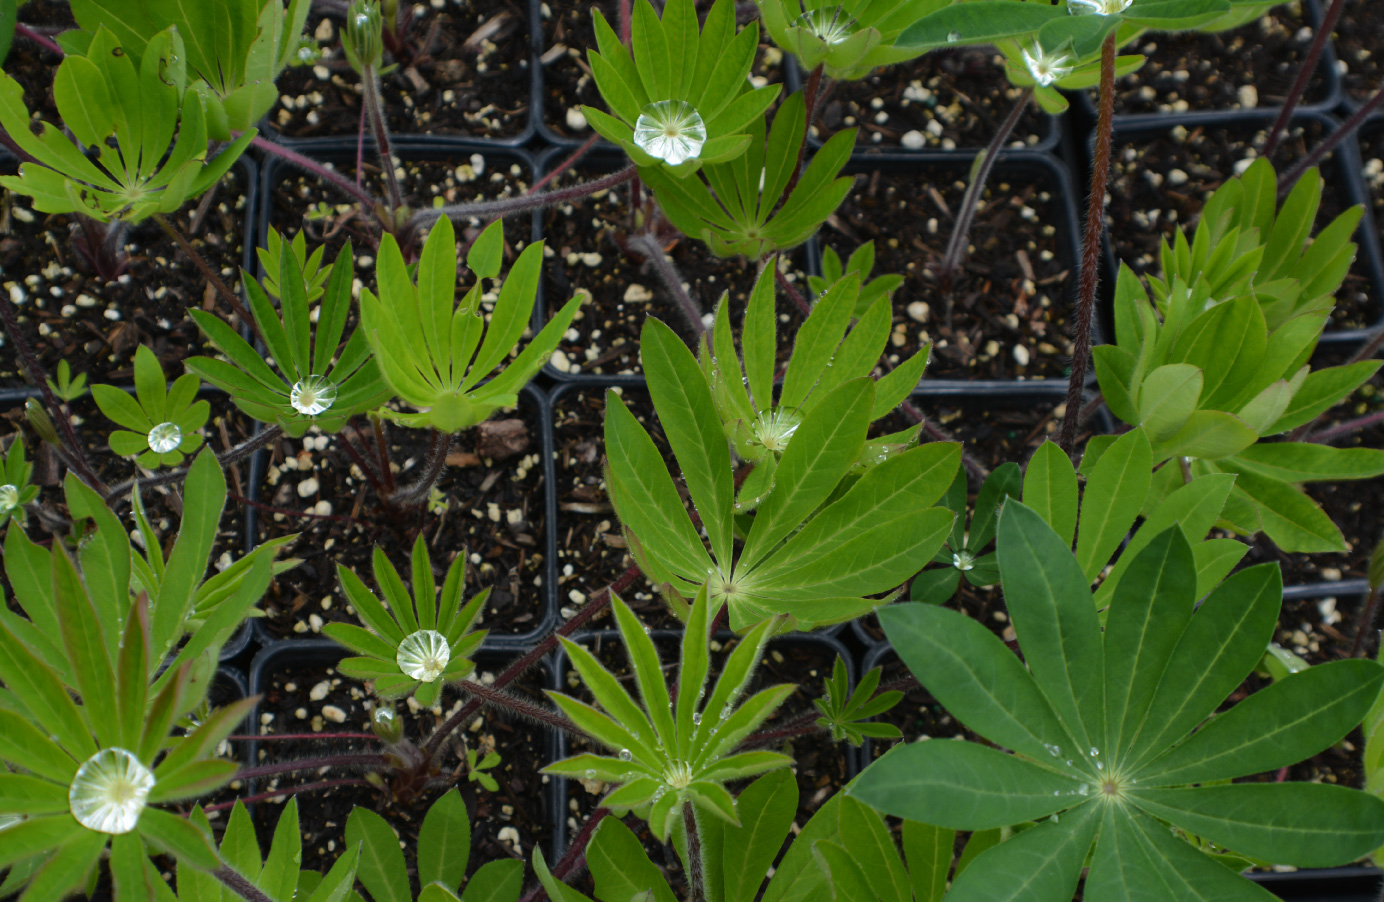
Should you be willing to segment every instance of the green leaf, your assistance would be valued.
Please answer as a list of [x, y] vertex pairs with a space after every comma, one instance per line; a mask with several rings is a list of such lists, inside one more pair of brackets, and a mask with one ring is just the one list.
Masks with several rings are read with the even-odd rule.
[[403, 854], [394, 830], [383, 817], [368, 808], [354, 807], [351, 812], [346, 825], [346, 841], [351, 846], [359, 846], [361, 851], [356, 876], [376, 902], [413, 902]]
[[503, 221], [498, 219], [485, 228], [473, 242], [467, 253], [467, 266], [479, 278], [497, 278], [500, 272], [502, 263], [504, 241], [503, 236]]
[[912, 893], [908, 875], [890, 832], [879, 815], [857, 800], [848, 796], [842, 800], [839, 816], [841, 833], [849, 858], [861, 867], [871, 902], [912, 902]]
[[1285, 552], [1337, 552], [1346, 550], [1344, 538], [1340, 530], [1312, 499], [1295, 487], [1284, 482], [1255, 473], [1241, 472], [1237, 477], [1235, 494], [1249, 496], [1257, 508], [1264, 532]]
[[626, 902], [634, 895], [651, 889], [657, 902], [676, 902], [676, 898], [659, 869], [649, 859], [639, 839], [616, 817], [606, 817], [598, 826], [587, 850], [587, 860], [596, 885], [596, 898], [605, 902]]
[[1159, 367], [1147, 375], [1139, 389], [1139, 422], [1150, 440], [1156, 442], [1172, 438], [1183, 426], [1196, 408], [1203, 389], [1203, 372], [1197, 367], [1183, 362]]
[[1076, 558], [1089, 583], [1095, 579], [1106, 565], [1136, 519], [1149, 490], [1152, 468], [1152, 455], [1148, 439], [1141, 430], [1136, 429], [1121, 437], [1103, 453], [1090, 474], [1083, 497], [1081, 519], [1076, 548]]
[[952, 45], [993, 43], [999, 39], [1022, 36], [1037, 32], [1044, 24], [1066, 14], [1062, 8], [1008, 0], [975, 0], [971, 2], [947, 6], [920, 19], [904, 29], [895, 42], [896, 46], [918, 51]]
[[1238, 470], [1249, 470], [1261, 476], [1289, 483], [1348, 480], [1370, 478], [1384, 473], [1384, 451], [1372, 448], [1337, 448], [1312, 442], [1265, 442], [1249, 446], [1227, 464]]
[[440, 883], [451, 889], [459, 888], [464, 877], [470, 850], [470, 824], [465, 804], [459, 793], [453, 789], [434, 802], [424, 818], [417, 846], [419, 880], [421, 884]]
[[657, 319], [650, 317], [645, 320], [641, 336], [641, 351], [650, 395], [710, 541], [716, 559], [725, 567], [732, 560], [734, 489], [729, 448], [710, 388], [695, 358], [673, 331]]
[[[1096, 748], [1104, 735], [1104, 657], [1099, 626], [1089, 590], [1089, 580], [1066, 545], [1036, 513], [1020, 503], [1009, 502], [1001, 515], [997, 541], [997, 558], [1010, 615], [1033, 677], [1078, 744], [1077, 750]], [[1091, 489], [1088, 484], [1086, 506], [1092, 503]], [[1116, 453], [1113, 447], [1105, 456]]]
[[1384, 844], [1384, 801], [1356, 790], [1330, 784], [1288, 782], [1280, 783], [1249, 783], [1173, 789], [1149, 789], [1132, 793], [1132, 802], [1151, 814], [1218, 845], [1263, 860], [1306, 867], [1329, 867], [1353, 861]]
[[1277, 564], [1266, 564], [1245, 569], [1229, 578], [1200, 605], [1179, 637], [1137, 737], [1127, 756], [1133, 767], [1149, 760], [1186, 735], [1221, 703], [1252, 670], [1272, 638], [1282, 597], [1282, 580]]
[[946, 898], [952, 902], [996, 902], [1003, 899], [1018, 902], [1040, 899], [1066, 899], [1073, 895], [1101, 820], [1099, 805], [1089, 803], [1038, 825], [986, 850], [955, 880]]
[[524, 871], [523, 862], [518, 860], [499, 860], [485, 863], [473, 874], [461, 896], [462, 902], [517, 902], [522, 891]]
[[306, 902], [342, 902], [352, 894], [360, 852], [360, 846], [354, 845], [349, 847], [339, 856], [326, 876], [321, 881]]
[[858, 457], [865, 441], [873, 398], [873, 380], [867, 376], [845, 383], [819, 402], [804, 418], [778, 465], [774, 490], [761, 505], [736, 567], [738, 573], [752, 568], [829, 496]]
[[1256, 442], [1259, 436], [1234, 415], [1218, 410], [1197, 410], [1189, 418], [1183, 428], [1169, 439], [1159, 444], [1156, 450], [1157, 460], [1172, 457], [1191, 457], [1209, 460], [1218, 460], [1238, 453]]
[[533, 853], [533, 867], [538, 880], [554, 902], [590, 902], [587, 896], [563, 884], [552, 875], [548, 868], [540, 847], [535, 846]]
[[1078, 486], [1075, 472], [1068, 457], [1055, 442], [1047, 441], [1034, 453], [1025, 473], [1022, 501], [1043, 518], [1064, 541], [1069, 548], [1076, 533], [1078, 506]]
[[227, 486], [222, 469], [214, 453], [209, 449], [198, 455], [189, 468], [184, 487], [183, 517], [176, 544], [170, 554], [156, 604], [152, 605], [151, 642], [155, 656], [164, 655], [187, 628], [186, 619], [197, 587], [202, 581], [217, 534], [227, 494]]
[[902, 843], [912, 885], [915, 902], [941, 902], [947, 885], [947, 878], [953, 855], [955, 832], [950, 830], [906, 819], [902, 826]]
[[932, 740], [897, 746], [865, 769], [846, 793], [887, 814], [960, 830], [983, 830], [1034, 820], [1070, 808], [1082, 801], [1079, 791], [1087, 785], [1081, 780], [1056, 773], [1024, 759], [974, 743], [948, 740]]
[[1145, 785], [1208, 783], [1271, 770], [1305, 760], [1340, 740], [1349, 730], [1360, 723], [1384, 681], [1384, 669], [1374, 661], [1346, 660], [1321, 664], [1279, 680], [1250, 696], [1226, 713], [1215, 716], [1190, 739], [1150, 765], [1139, 777]]
[[789, 830], [797, 810], [798, 788], [790, 770], [782, 769], [765, 774], [743, 790], [736, 801], [741, 824], [725, 828], [722, 857], [726, 900], [753, 899], [777, 855]]
[[83, 702], [83, 706], [91, 720], [93, 731], [103, 747], [117, 746], [120, 741], [120, 734], [114, 670], [90, 598], [65, 547], [59, 542], [51, 556], [53, 586], [63, 638]]
[[927, 690], [965, 725], [993, 742], [1054, 767], [1082, 751], [1069, 735], [1021, 661], [986, 626], [959, 612], [925, 604], [895, 604], [879, 610], [877, 616], [896, 652]]
[[146, 807], [140, 816], [138, 826], [139, 833], [159, 848], [171, 854], [179, 860], [202, 870], [213, 870], [220, 866], [220, 859], [209, 835], [190, 821], [162, 809]]
[[805, 404], [813, 387], [823, 375], [845, 332], [859, 292], [859, 274], [852, 274], [830, 287], [824, 296], [816, 301], [809, 316], [800, 328], [795, 340], [793, 351], [785, 372], [780, 404], [789, 408], [798, 408]]
[[845, 848], [835, 843], [824, 841], [819, 841], [813, 845], [813, 851], [823, 869], [830, 877], [830, 885], [833, 899], [837, 902], [871, 902], [875, 898], [871, 893], [871, 887], [861, 870], [860, 865]]
[[299, 814], [295, 798], [290, 798], [279, 814], [275, 828], [269, 854], [256, 884], [277, 902], [292, 902], [302, 860], [302, 838], [299, 828]]
[[813, 845], [820, 839], [834, 839], [839, 836], [838, 821], [838, 808], [842, 796], [837, 794], [828, 799], [809, 820], [797, 836], [778, 866], [764, 893], [762, 902], [805, 902], [822, 898], [822, 894], [828, 891], [826, 873], [819, 867], [812, 850]]

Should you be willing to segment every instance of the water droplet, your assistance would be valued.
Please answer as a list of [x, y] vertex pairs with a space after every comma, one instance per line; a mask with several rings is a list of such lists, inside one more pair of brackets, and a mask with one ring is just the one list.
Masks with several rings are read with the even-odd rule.
[[1096, 761], [1096, 766], [1098, 771], [1103, 771], [1103, 762], [1098, 761], [1097, 763]]
[[135, 829], [148, 797], [156, 782], [153, 773], [132, 752], [119, 748], [108, 748], [97, 752], [79, 767], [72, 781], [69, 792], [70, 811], [76, 820], [91, 831], [112, 834], [125, 834]]
[[618, 755], [619, 760], [626, 762], [632, 760], [632, 752], [628, 749], [623, 748], [619, 750]]
[[701, 725], [702, 716], [701, 712], [694, 712], [692, 715], [692, 723], [695, 725]]
[[634, 143], [651, 156], [673, 165], [677, 165], [697, 157], [706, 141], [707, 135], [705, 123], [696, 109], [684, 100], [664, 100], [646, 105], [636, 121], [634, 131]]
[[[974, 565], [974, 555], [970, 552], [965, 550], [952, 554], [953, 566], [960, 571], [969, 571], [973, 569]], [[1050, 753], [1055, 746], [1048, 746]], [[1056, 756], [1060, 751], [1051, 752]]]
[[585, 779], [589, 781], [594, 780], [596, 774], [594, 769], [587, 769], [585, 772]]
[[316, 416], [328, 410], [337, 398], [337, 387], [323, 376], [311, 375], [306, 379], [296, 382], [292, 387], [290, 393], [290, 404], [298, 413], [309, 416]]
[[1031, 49], [1021, 48], [1021, 56], [1029, 73], [1038, 85], [1046, 87], [1070, 73], [1076, 62], [1075, 58], [1064, 51], [1052, 54], [1047, 54], [1036, 40]]
[[398, 647], [396, 662], [405, 676], [425, 682], [432, 682], [441, 676], [450, 660], [451, 650], [443, 634], [434, 630], [419, 630], [405, 637]]
[[0, 515], [14, 509], [19, 506], [19, 490], [14, 484], [4, 484], [0, 486]]
[[177, 449], [181, 441], [182, 435], [180, 427], [172, 422], [163, 422], [153, 427], [148, 434], [148, 442], [150, 449], [159, 454], [169, 453]]
[[834, 46], [848, 40], [856, 29], [855, 20], [838, 5], [838, 7], [813, 9], [803, 13], [794, 21], [794, 26], [804, 29], [829, 46]]
[[953, 31], [948, 33], [947, 38], [947, 43], [954, 43], [958, 42], [961, 38], [961, 34], [957, 31]]
[[1096, 757], [1099, 756], [1100, 752], [1098, 748], [1092, 747], [1089, 751], [1089, 755], [1092, 757]]
[[1051, 744], [1045, 744], [1045, 748], [1052, 757], [1060, 757], [1062, 750], [1059, 745]]

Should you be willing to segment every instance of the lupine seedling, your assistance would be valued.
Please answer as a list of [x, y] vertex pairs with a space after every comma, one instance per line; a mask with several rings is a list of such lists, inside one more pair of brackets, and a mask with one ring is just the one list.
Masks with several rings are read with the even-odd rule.
[[968, 495], [965, 469], [961, 468], [941, 503], [957, 515], [947, 542], [932, 560], [940, 566], [924, 571], [914, 578], [910, 588], [910, 600], [933, 604], [944, 604], [952, 598], [964, 577], [969, 584], [978, 587], [992, 586], [1000, 581], [994, 552], [986, 551], [994, 537], [1000, 509], [1008, 498], [1017, 498], [1021, 495], [1022, 476], [1017, 463], [1005, 462], [988, 476], [978, 492], [973, 513], [967, 530], [966, 514]]
[[410, 694], [426, 709], [435, 706], [445, 683], [462, 680], [476, 668], [471, 658], [483, 641], [487, 630], [470, 631], [491, 593], [488, 587], [462, 606], [466, 554], [458, 554], [448, 569], [439, 598], [425, 542], [421, 534], [412, 548], [412, 596], [387, 556], [377, 546], [373, 560], [375, 580], [389, 608], [353, 572], [338, 564], [338, 576], [344, 592], [365, 628], [341, 622], [324, 625], [322, 632], [361, 656], [343, 659], [338, 666], [342, 674], [374, 681], [375, 692], [384, 699]]
[[847, 0], [839, 4], [829, 0], [756, 0], [767, 30], [779, 48], [794, 55], [803, 69], [811, 71], [821, 64], [825, 76], [833, 80], [860, 80], [877, 68], [913, 59], [925, 52], [906, 45], [899, 40], [900, 34], [919, 17], [945, 4], [946, 0], [927, 0], [899, 3], [878, 3], [867, 0]]
[[822, 276], [808, 275], [808, 284], [814, 297], [819, 297], [832, 286], [851, 274], [858, 275], [861, 285], [853, 316], [860, 319], [880, 297], [889, 297], [905, 282], [901, 274], [883, 274], [871, 279], [876, 257], [874, 241], [870, 240], [857, 247], [843, 265], [839, 255], [833, 247], [827, 247], [822, 251]]
[[498, 766], [502, 760], [500, 754], [493, 751], [486, 754], [484, 758], [478, 760], [480, 754], [474, 749], [468, 749], [466, 755], [468, 782], [477, 782], [489, 792], [498, 792], [499, 784], [492, 775], [486, 772]]
[[1269, 895], [1183, 841], [1183, 833], [1258, 860], [1318, 868], [1353, 860], [1384, 843], [1384, 801], [1339, 785], [1294, 782], [1228, 783], [1232, 778], [1279, 769], [1323, 750], [1356, 726], [1384, 683], [1384, 667], [1367, 660], [1334, 661], [1309, 668], [1260, 690], [1222, 714], [1211, 716], [1254, 668], [1272, 637], [1283, 596], [1277, 564], [1258, 565], [1233, 574], [1198, 606], [1191, 546], [1176, 527], [1149, 540], [1116, 590], [1102, 631], [1086, 577], [1065, 543], [1035, 511], [1012, 499], [1001, 512], [996, 545], [1006, 604], [1026, 665], [985, 626], [945, 607], [914, 604], [893, 606], [878, 615], [895, 649], [927, 690], [965, 725], [1005, 750], [968, 742], [932, 741], [898, 746], [866, 770], [847, 792], [879, 810], [952, 829], [983, 830], [1035, 820], [1039, 824], [981, 853], [954, 883], [949, 898], [965, 900], [1016, 897], [1042, 902], [1071, 899], [1090, 852], [1086, 898], [1112, 900], [1149, 887], [1160, 898], [1267, 899]]
[[111, 450], [122, 457], [133, 457], [143, 467], [176, 466], [203, 445], [204, 439], [198, 432], [206, 423], [210, 414], [210, 402], [195, 399], [201, 383], [197, 375], [185, 374], [168, 387], [160, 362], [148, 347], [141, 345], [136, 352], [134, 361], [135, 397], [120, 389], [107, 385], [92, 385], [93, 398], [106, 416], [126, 429], [111, 432], [109, 440]]
[[[705, 374], [686, 346], [666, 325], [650, 317], [642, 330], [641, 353], [652, 399], [711, 545], [710, 554], [688, 515], [661, 454], [617, 394], [608, 393], [606, 413], [607, 487], [635, 558], [678, 614], [705, 586], [714, 605], [727, 604], [731, 628], [740, 631], [780, 613], [793, 616], [801, 629], [851, 618], [888, 601], [867, 597], [892, 590], [918, 571], [939, 548], [954, 518], [951, 511], [932, 507], [953, 479], [961, 453], [957, 444], [935, 443], [888, 455], [857, 478], [852, 473], [866, 448], [869, 425], [875, 417], [876, 381], [864, 375], [833, 386], [801, 420], [755, 506], [752, 522], [739, 519], [727, 435]], [[853, 307], [853, 295], [838, 303], [844, 313]], [[743, 535], [741, 553], [733, 554], [734, 542]]]
[[76, 401], [87, 393], [87, 376], [84, 372], [73, 378], [69, 361], [64, 359], [59, 361], [55, 373], [56, 379], [47, 379], [50, 388], [56, 396], [68, 402]]
[[186, 85], [186, 55], [179, 32], [170, 28], [150, 38], [137, 65], [112, 32], [103, 26], [96, 28], [84, 55], [67, 55], [54, 76], [53, 95], [64, 125], [80, 145], [100, 150], [94, 162], [67, 136], [47, 123], [37, 135], [32, 132], [21, 85], [8, 75], [0, 75], [0, 122], [18, 146], [37, 161], [22, 163], [18, 175], [0, 177], [0, 185], [34, 199], [35, 209], [48, 213], [80, 212], [100, 221], [115, 219], [138, 222], [151, 215], [171, 213], [217, 183], [256, 135], [252, 127], [207, 162], [208, 136], [203, 97]]
[[660, 17], [647, 0], [634, 0], [631, 49], [627, 49], [599, 10], [592, 7], [597, 49], [587, 51], [592, 77], [611, 113], [585, 105], [581, 110], [595, 131], [622, 148], [641, 169], [659, 167], [678, 177], [686, 177], [705, 164], [738, 159], [753, 142], [750, 131], [777, 97], [781, 86], [749, 87], [747, 81], [757, 47], [758, 27], [753, 21], [736, 35], [734, 0], [716, 0], [699, 31], [693, 0], [669, 0]]
[[266, 237], [265, 246], [255, 249], [263, 271], [262, 286], [268, 295], [283, 302], [283, 290], [280, 286], [279, 279], [283, 266], [281, 255], [285, 253], [293, 254], [304, 283], [307, 304], [312, 304], [321, 298], [332, 268], [324, 268], [322, 263], [326, 245], [318, 245], [309, 256], [306, 247], [306, 234], [300, 231], [290, 241], [286, 241], [277, 229], [270, 228]]
[[[443, 217], [435, 222], [425, 242], [414, 283], [393, 235], [384, 236], [378, 258], [378, 296], [367, 289], [361, 293], [362, 327], [387, 381], [401, 400], [421, 410], [413, 414], [383, 410], [380, 414], [411, 428], [431, 427], [449, 435], [483, 421], [497, 409], [518, 405], [518, 392], [547, 361], [584, 300], [584, 294], [571, 299], [515, 358], [508, 360], [532, 318], [543, 252], [542, 242], [532, 244], [520, 254], [501, 285], [491, 314], [485, 315], [483, 281], [499, 277], [503, 247], [503, 227], [498, 220], [475, 240], [465, 261], [477, 279], [458, 305], [456, 299], [457, 250], [451, 221]], [[481, 384], [499, 366], [499, 374]]]
[[820, 726], [829, 730], [833, 741], [847, 741], [856, 746], [861, 745], [865, 738], [898, 739], [903, 735], [898, 728], [890, 724], [868, 722], [869, 718], [875, 717], [893, 708], [905, 695], [899, 691], [889, 691], [876, 694], [882, 674], [882, 668], [874, 668], [862, 677], [854, 692], [849, 691], [847, 669], [838, 655], [831, 677], [825, 681], [823, 697], [812, 702], [822, 715], [816, 722]]
[[[355, 329], [343, 347], [341, 341], [351, 309], [353, 257], [349, 242], [334, 260], [315, 319], [310, 313], [308, 296], [317, 275], [306, 275], [297, 252], [277, 253], [279, 268], [274, 290], [281, 293], [278, 312], [266, 293], [248, 274], [243, 275], [253, 317], [272, 358], [273, 366], [228, 324], [209, 312], [193, 309], [188, 313], [226, 360], [198, 356], [187, 361], [186, 369], [227, 392], [238, 408], [259, 421], [278, 424], [289, 437], [300, 437], [313, 425], [330, 434], [340, 430], [351, 417], [381, 406], [392, 394], [379, 371], [363, 331]], [[316, 253], [306, 261], [309, 268], [317, 258]]]
[[38, 497], [40, 491], [38, 486], [29, 485], [33, 467], [27, 461], [21, 436], [15, 435], [0, 467], [0, 527], [12, 519], [22, 524], [25, 518], [24, 508]]
[[566, 715], [598, 743], [616, 754], [612, 756], [584, 753], [545, 767], [545, 773], [602, 781], [618, 786], [600, 804], [617, 811], [634, 811], [662, 842], [667, 840], [687, 803], [701, 815], [716, 817], [729, 824], [739, 824], [736, 804], [724, 784], [790, 765], [790, 757], [771, 751], [734, 752], [741, 741], [772, 715], [795, 687], [788, 685], [773, 686], [741, 700], [774, 624], [766, 621], [748, 632], [728, 657], [708, 698], [705, 694], [710, 665], [707, 634], [712, 606], [704, 591], [692, 605], [682, 643], [676, 700], [670, 696], [654, 642], [632, 611], [616, 596], [610, 600], [635, 678], [642, 706], [586, 648], [564, 638], [563, 648], [599, 707], [550, 691], [550, 697]]
[[805, 128], [802, 94], [790, 95], [776, 113], [766, 143], [764, 118], [759, 116], [748, 126], [749, 144], [743, 156], [732, 161], [703, 165], [703, 178], [671, 175], [659, 168], [650, 168], [641, 177], [653, 189], [661, 211], [681, 232], [704, 241], [718, 257], [741, 255], [756, 260], [776, 251], [789, 249], [806, 241], [837, 208], [854, 183], [852, 177], [837, 177], [848, 159], [854, 140], [854, 129], [834, 135], [823, 148], [814, 154], [785, 200], [784, 195], [797, 164]]

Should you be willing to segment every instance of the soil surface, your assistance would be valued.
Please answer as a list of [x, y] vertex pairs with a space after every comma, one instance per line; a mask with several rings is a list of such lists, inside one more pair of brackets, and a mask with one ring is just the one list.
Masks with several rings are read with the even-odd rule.
[[[390, 787], [351, 785], [315, 790], [298, 795], [303, 843], [302, 868], [327, 871], [343, 847], [345, 827], [352, 806], [370, 807], [386, 818], [400, 835], [410, 869], [415, 866], [418, 830], [431, 802], [455, 785], [464, 796], [471, 818], [472, 848], [468, 873], [484, 862], [509, 857], [530, 858], [535, 844], [547, 851], [552, 833], [547, 778], [537, 772], [551, 759], [547, 733], [502, 716], [484, 712], [451, 736], [439, 754], [437, 782], [415, 797], [399, 798]], [[370, 716], [376, 702], [357, 681], [340, 677], [330, 664], [337, 652], [303, 654], [301, 662], [283, 662], [264, 678], [256, 732], [260, 735], [284, 733], [370, 732]], [[373, 740], [328, 740], [259, 742], [258, 764], [323, 755], [378, 751], [381, 744]], [[411, 698], [393, 703], [404, 724], [404, 740], [420, 743], [464, 702], [460, 692], [446, 688], [436, 708], [419, 710]], [[480, 759], [492, 750], [501, 754], [501, 763], [489, 772], [500, 785], [494, 794], [467, 780], [466, 752], [478, 749]], [[313, 770], [264, 779], [255, 785], [256, 793], [332, 779], [351, 779], [353, 774], [334, 770], [325, 779]], [[262, 847], [267, 850], [281, 802], [271, 801], [257, 804], [255, 814]], [[551, 677], [540, 667], [510, 688], [531, 701], [539, 700]], [[485, 680], [501, 663], [499, 659], [481, 658], [478, 679]]]
[[1343, 69], [1342, 82], [1347, 99], [1361, 104], [1384, 86], [1384, 56], [1372, 39], [1384, 33], [1384, 9], [1371, 0], [1345, 0], [1341, 16], [1333, 33], [1333, 42]]
[[[813, 134], [822, 141], [843, 128], [857, 127], [856, 150], [876, 151], [973, 149], [987, 147], [1023, 92], [1010, 84], [1004, 74], [1004, 57], [986, 46], [934, 51], [919, 59], [880, 69], [857, 81], [832, 83], [825, 95]], [[1048, 139], [1053, 131], [1052, 120], [1035, 105], [1030, 104], [1007, 141], [1007, 147], [1034, 146]]]
[[[1261, 145], [1269, 122], [1261, 121], [1256, 125], [1235, 124], [1223, 130], [1200, 126], [1189, 128], [1180, 125], [1164, 130], [1117, 133], [1113, 143], [1107, 229], [1117, 259], [1130, 265], [1137, 274], [1158, 273], [1161, 241], [1170, 240], [1179, 227], [1187, 228], [1213, 191], [1256, 156], [1255, 148]], [[1366, 259], [1357, 251], [1356, 260], [1337, 295], [1337, 303], [1327, 327], [1328, 331], [1366, 327], [1380, 316], [1380, 299], [1375, 297]], [[1330, 157], [1322, 169], [1323, 195], [1313, 232], [1319, 231], [1348, 206], [1340, 175]], [[1308, 119], [1293, 126], [1282, 141], [1278, 161], [1299, 159], [1325, 135], [1325, 125]]]
[[934, 343], [925, 378], [1000, 379], [1065, 378], [1072, 346], [1067, 331], [1068, 298], [1075, 281], [1074, 248], [1069, 245], [1059, 184], [1040, 169], [1011, 167], [1000, 160], [987, 185], [969, 239], [970, 250], [949, 285], [944, 285], [935, 270], [942, 262], [967, 184], [967, 166], [926, 165], [869, 169], [858, 174], [855, 190], [826, 222], [818, 240], [845, 260], [858, 245], [873, 239], [877, 256], [873, 274], [902, 273], [906, 282], [893, 294], [894, 324], [888, 355], [891, 365], [908, 358], [925, 342]]
[[[528, 125], [531, 90], [527, 4], [505, 0], [434, 0], [427, 6], [400, 3], [401, 25], [396, 36], [386, 36], [385, 65], [398, 67], [379, 78], [390, 130], [401, 135], [449, 135], [461, 137], [502, 139], [518, 137]], [[360, 78], [343, 53], [340, 35], [344, 22], [344, 7], [327, 13], [314, 8], [305, 30], [323, 49], [316, 64], [290, 67], [279, 80], [280, 102], [269, 114], [270, 122], [285, 136], [295, 138], [357, 136], [361, 129], [363, 102]]]
[[[1116, 114], [1180, 113], [1203, 110], [1239, 110], [1282, 106], [1311, 44], [1317, 15], [1309, 15], [1304, 3], [1298, 0], [1271, 8], [1266, 15], [1239, 28], [1215, 33], [1190, 32], [1175, 34], [1151, 31], [1120, 51], [1123, 55], [1143, 53], [1149, 60], [1140, 71], [1121, 79], [1116, 101]], [[1328, 98], [1327, 60], [1320, 60], [1301, 102], [1305, 105], [1320, 103]], [[1094, 109], [1095, 91], [1087, 93]]]

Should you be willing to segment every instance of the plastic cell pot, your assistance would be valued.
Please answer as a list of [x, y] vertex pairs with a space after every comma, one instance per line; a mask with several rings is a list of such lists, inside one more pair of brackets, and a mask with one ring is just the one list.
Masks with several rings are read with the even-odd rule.
[[[819, 698], [825, 680], [830, 677], [835, 657], [839, 656], [847, 668], [848, 687], [853, 691], [857, 677], [854, 654], [839, 638], [815, 633], [793, 633], [774, 638], [766, 645], [765, 660], [747, 687], [747, 694], [794, 678], [805, 691], [794, 694], [779, 710], [779, 714], [766, 729], [817, 710], [803, 698]], [[557, 796], [554, 856], [559, 857], [606, 791], [593, 795], [566, 777], [553, 779]], [[576, 634], [572, 639], [589, 650], [619, 677], [629, 661], [619, 633], [611, 629]], [[675, 683], [682, 632], [660, 628], [650, 634], [659, 648], [670, 687]], [[824, 758], [839, 751], [841, 764], [835, 776], [843, 786], [859, 772], [856, 751], [846, 743], [837, 743], [833, 751], [830, 735], [823, 731], [820, 735]], [[586, 700], [590, 698], [564, 651], [556, 652], [557, 689], [561, 693]], [[798, 676], [768, 673], [784, 666], [773, 657], [776, 652], [787, 663], [789, 654], [795, 652], [820, 656], [821, 664]], [[708, 681], [711, 686], [719, 675], [726, 644], [736, 639], [735, 634], [721, 630], [716, 636]], [[555, 761], [585, 750], [564, 734], [559, 734]], [[825, 788], [816, 790], [821, 799], [803, 793], [800, 782], [800, 807], [807, 805], [813, 812], [826, 800]], [[625, 681], [626, 689], [639, 698], [632, 681]], [[764, 747], [768, 750], [783, 750], [783, 744]], [[597, 754], [607, 754], [606, 749], [592, 748]]]

